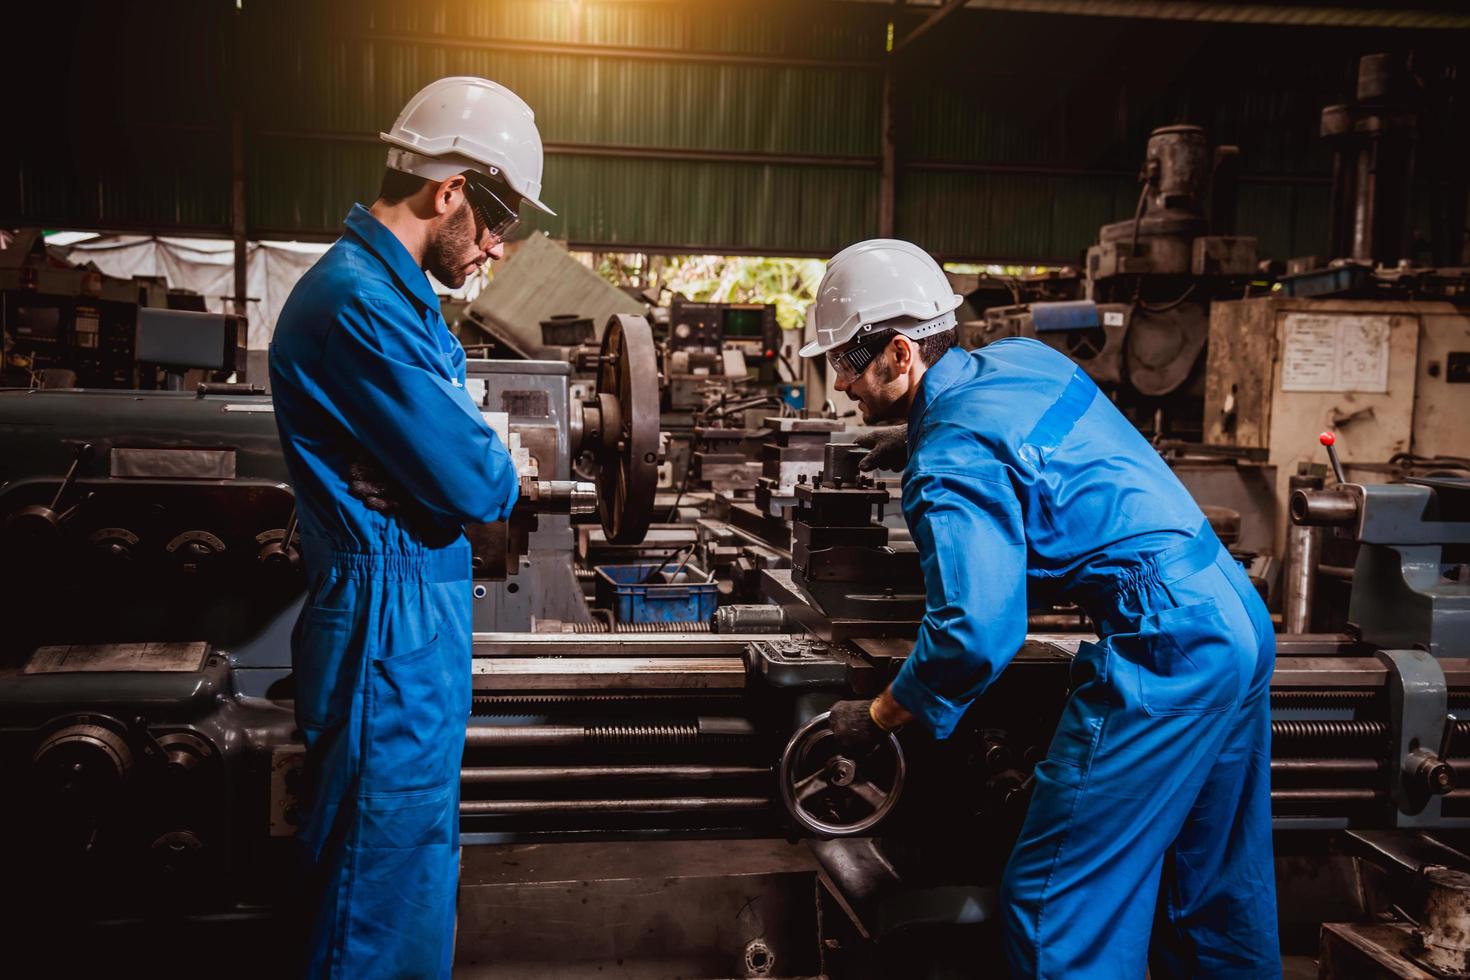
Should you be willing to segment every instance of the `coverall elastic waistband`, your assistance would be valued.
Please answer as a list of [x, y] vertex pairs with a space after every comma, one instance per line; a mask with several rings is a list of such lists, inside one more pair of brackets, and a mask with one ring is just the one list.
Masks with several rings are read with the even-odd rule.
[[1177, 582], [1207, 568], [1219, 558], [1223, 546], [1206, 520], [1192, 537], [1166, 549], [1114, 579], [1110, 587], [1098, 586], [1087, 591], [1080, 600], [1100, 629], [1109, 632], [1117, 631], [1119, 618], [1116, 611], [1126, 598], [1155, 585]]
[[462, 541], [442, 549], [401, 552], [358, 552], [334, 549], [326, 543], [310, 537], [303, 537], [303, 563], [308, 581], [319, 582], [332, 573], [345, 577], [436, 582], [467, 581], [471, 568], [468, 542]]

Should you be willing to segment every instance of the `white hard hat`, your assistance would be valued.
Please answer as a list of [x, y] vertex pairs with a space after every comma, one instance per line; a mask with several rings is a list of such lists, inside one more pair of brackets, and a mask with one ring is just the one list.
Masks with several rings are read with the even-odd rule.
[[549, 215], [556, 214], [539, 200], [543, 170], [543, 148], [531, 108], [508, 88], [480, 77], [458, 76], [440, 79], [424, 87], [408, 101], [388, 133], [380, 133], [381, 139], [394, 147], [388, 152], [387, 168], [438, 181], [470, 169], [501, 179], [529, 203]]
[[927, 253], [912, 243], [891, 239], [873, 239], [849, 246], [831, 259], [807, 314], [808, 325], [814, 328], [816, 339], [799, 350], [802, 357], [813, 357], [850, 342], [856, 336], [879, 329], [893, 329], [914, 340], [955, 327], [955, 309], [964, 301], [954, 293], [940, 266]]

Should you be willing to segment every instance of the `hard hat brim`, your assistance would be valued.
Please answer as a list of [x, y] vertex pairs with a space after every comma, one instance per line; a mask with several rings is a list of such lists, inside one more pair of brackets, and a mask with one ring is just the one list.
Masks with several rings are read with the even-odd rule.
[[826, 348], [818, 341], [812, 341], [802, 347], [799, 351], [799, 356], [803, 358], [810, 358], [818, 356], [825, 353]]
[[[382, 142], [417, 155], [431, 161], [435, 161], [447, 155], [444, 151], [433, 151], [417, 143], [386, 132], [380, 132], [379, 137]], [[557, 217], [556, 213], [536, 197], [525, 194], [510, 181], [507, 174], [505, 182], [522, 197], [523, 202], [552, 217]], [[459, 162], [448, 163], [444, 176], [434, 177], [411, 170], [406, 171], [430, 179], [444, 180], [454, 172], [456, 168], [482, 170], [484, 165], [466, 159], [463, 168]]]

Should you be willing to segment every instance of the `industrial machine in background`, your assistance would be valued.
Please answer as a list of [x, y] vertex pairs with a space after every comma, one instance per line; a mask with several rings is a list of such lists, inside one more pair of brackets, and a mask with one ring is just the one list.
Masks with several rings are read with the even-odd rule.
[[[1210, 341], [1205, 373], [1204, 442], [1217, 450], [1255, 454], [1274, 478], [1274, 492], [1267, 497], [1272, 553], [1283, 556], [1289, 534], [1284, 503], [1290, 490], [1324, 479], [1338, 479], [1313, 458], [1317, 433], [1325, 430], [1343, 437], [1337, 448], [1348, 477], [1380, 482], [1415, 476], [1470, 474], [1470, 440], [1464, 422], [1470, 410], [1470, 267], [1459, 252], [1463, 236], [1447, 235], [1436, 219], [1426, 240], [1415, 243], [1416, 139], [1443, 150], [1447, 159], [1465, 158], [1443, 129], [1451, 120], [1441, 105], [1447, 83], [1426, 66], [1415, 75], [1404, 59], [1372, 54], [1359, 62], [1356, 102], [1324, 108], [1321, 131], [1334, 149], [1332, 260], [1294, 259], [1270, 296], [1217, 302], [1210, 309]], [[1463, 214], [1469, 177], [1459, 171], [1432, 185], [1437, 217], [1457, 205]], [[1426, 246], [1433, 261], [1459, 264], [1420, 266], [1414, 259]], [[1350, 551], [1328, 567], [1342, 569], [1353, 564]], [[1292, 616], [1295, 623], [1303, 615], [1298, 591]], [[1290, 580], [1319, 574], [1287, 569]]]
[[1399, 300], [1445, 300], [1464, 305], [1470, 302], [1470, 243], [1466, 239], [1464, 217], [1470, 204], [1470, 153], [1463, 136], [1470, 114], [1457, 68], [1417, 53], [1410, 55], [1381, 53], [1364, 56], [1358, 63], [1353, 101], [1324, 107], [1321, 114], [1321, 135], [1333, 150], [1332, 207], [1327, 255], [1292, 258], [1278, 281], [1285, 296]]
[[38, 229], [21, 230], [9, 247], [0, 251], [0, 332], [3, 336], [0, 382], [17, 387], [158, 388], [181, 382], [183, 372], [193, 369], [202, 381], [245, 380], [245, 318], [206, 312], [202, 295], [168, 288], [162, 278], [140, 277], [125, 280], [106, 275], [93, 268], [71, 266], [50, 254]]
[[1203, 129], [1179, 124], [1155, 130], [1149, 139], [1136, 211], [1131, 219], [1102, 226], [1098, 243], [1088, 248], [1078, 299], [993, 307], [985, 311], [984, 321], [964, 324], [961, 339], [971, 349], [1010, 336], [1035, 337], [1076, 360], [1141, 430], [1155, 435], [1199, 441], [1204, 353], [1209, 333], [1209, 305], [1217, 299], [1241, 297], [1257, 273], [1256, 238], [1234, 234], [1234, 218], [1239, 150], [1232, 146], [1210, 147]]

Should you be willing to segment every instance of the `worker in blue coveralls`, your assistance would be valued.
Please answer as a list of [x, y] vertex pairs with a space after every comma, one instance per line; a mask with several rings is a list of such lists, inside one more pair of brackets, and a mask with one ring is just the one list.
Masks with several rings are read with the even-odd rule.
[[454, 77], [432, 82], [410, 100], [384, 139], [391, 146], [379, 196], [370, 208], [354, 206], [345, 219], [345, 233], [299, 281], [280, 314], [268, 357], [276, 419], [295, 495], [309, 595], [292, 637], [297, 719], [306, 744], [309, 797], [300, 829], [316, 892], [309, 927], [307, 975], [315, 978], [448, 977], [451, 972], [459, 859], [459, 775], [471, 697], [471, 553], [461, 525], [505, 519], [518, 498], [518, 476], [510, 456], [466, 389], [465, 352], [447, 328], [426, 274], [455, 289], [489, 259], [499, 259], [523, 202], [551, 214], [539, 199], [544, 153], [531, 109], [509, 89], [481, 78]]
[[1081, 645], [1072, 669], [1073, 690], [1036, 779], [1025, 822], [1002, 881], [1007, 957], [1015, 976], [1067, 978], [1214, 977], [1280, 977], [1269, 795], [1269, 685], [1275, 642], [1268, 613], [1240, 567], [1224, 550], [1193, 500], [1156, 453], [1075, 363], [1036, 340], [1008, 338], [971, 353], [953, 346], [957, 297], [933, 259], [909, 242], [876, 239], [851, 246], [832, 258], [808, 317], [816, 338], [801, 355], [827, 355], [837, 388], [858, 401], [867, 424], [900, 423], [866, 433], [867, 468], [904, 469], [902, 508], [921, 557], [927, 606], [912, 653], [878, 699], [834, 704], [829, 724], [848, 750], [861, 751], [912, 720], [944, 739], [1023, 645], [1029, 606], [1070, 599], [1088, 612], [1101, 639]]

